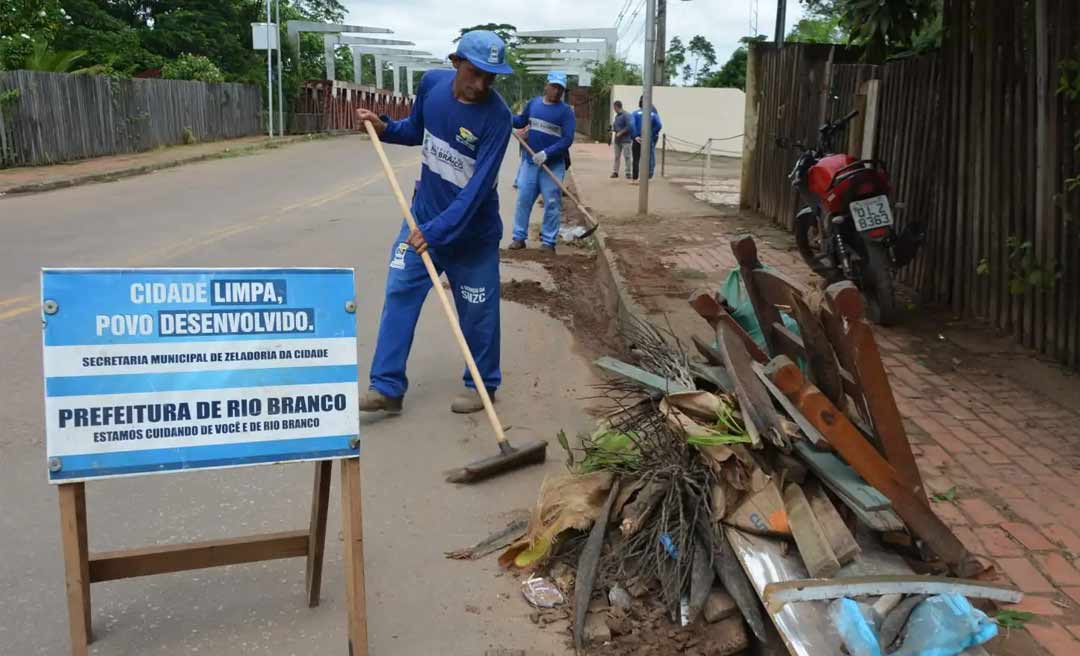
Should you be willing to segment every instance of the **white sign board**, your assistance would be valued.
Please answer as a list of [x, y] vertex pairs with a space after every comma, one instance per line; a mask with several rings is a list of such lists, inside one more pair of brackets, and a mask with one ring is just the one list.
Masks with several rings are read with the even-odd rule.
[[[258, 50], [279, 50], [279, 31], [276, 23], [251, 23], [253, 49]], [[269, 46], [267, 45], [268, 37], [270, 42]]]
[[359, 452], [354, 286], [352, 269], [45, 269], [42, 273], [43, 334], [47, 461], [50, 481], [56, 483], [138, 474], [356, 456]]

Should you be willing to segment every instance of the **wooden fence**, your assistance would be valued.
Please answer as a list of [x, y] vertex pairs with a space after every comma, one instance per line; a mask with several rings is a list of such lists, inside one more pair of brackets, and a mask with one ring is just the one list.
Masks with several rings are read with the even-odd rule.
[[391, 91], [348, 82], [324, 80], [308, 80], [302, 87], [293, 113], [290, 131], [295, 133], [361, 129], [354, 118], [356, 109], [364, 108], [396, 120], [407, 117], [411, 112], [413, 99], [403, 96], [397, 96]]
[[101, 76], [23, 71], [0, 71], [0, 94], [14, 90], [18, 96], [0, 105], [0, 166], [41, 165], [106, 155], [136, 152], [192, 140], [205, 141], [247, 136], [261, 133], [261, 94], [258, 86], [239, 84], [150, 79], [117, 79]]
[[1056, 93], [1060, 62], [1080, 55], [1080, 4], [1073, 0], [1042, 0], [999, 7], [993, 0], [946, 0], [946, 40], [940, 51], [875, 67], [841, 62], [853, 53], [845, 48], [796, 44], [777, 50], [769, 44], [754, 45], [748, 70], [754, 87], [746, 102], [756, 116], [755, 133], [747, 142], [743, 203], [790, 229], [797, 203], [786, 177], [796, 155], [775, 145], [777, 135], [813, 142], [822, 117], [840, 115], [859, 104], [858, 94], [868, 80], [879, 79], [876, 119], [861, 130], [872, 142], [872, 155], [887, 163], [895, 188], [898, 224], [918, 219], [928, 225], [928, 241], [917, 260], [901, 272], [903, 280], [917, 290], [925, 301], [949, 306], [955, 313], [982, 319], [1026, 345], [1075, 368], [1080, 368], [1080, 191], [1066, 191], [1066, 178], [1080, 173], [1080, 154], [1072, 149], [1074, 131], [1080, 130], [1080, 105]]

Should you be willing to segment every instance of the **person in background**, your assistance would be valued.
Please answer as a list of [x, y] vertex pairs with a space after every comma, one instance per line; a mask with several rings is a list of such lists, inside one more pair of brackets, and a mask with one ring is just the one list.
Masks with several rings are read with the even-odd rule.
[[[641, 141], [643, 120], [643, 112], [641, 108], [643, 104], [643, 97], [639, 102], [639, 108], [633, 113], [631, 123], [633, 142], [632, 150], [633, 158], [632, 172], [633, 184], [636, 184], [639, 178], [639, 168], [642, 145]], [[656, 161], [655, 147], [662, 127], [662, 123], [655, 107], [653, 107], [651, 113], [651, 123], [652, 129], [650, 149], [650, 163], [648, 175], [650, 179], [654, 176]]]
[[[421, 309], [432, 284], [420, 254], [429, 252], [439, 273], [446, 272], [463, 332], [491, 398], [501, 382], [500, 355], [500, 301], [499, 246], [503, 227], [496, 184], [510, 137], [512, 113], [493, 87], [496, 74], [510, 74], [513, 69], [506, 62], [506, 45], [494, 32], [478, 30], [464, 34], [450, 58], [455, 70], [432, 70], [423, 75], [409, 118], [395, 121], [365, 109], [356, 110], [359, 125], [369, 121], [385, 143], [422, 147], [420, 177], [412, 197], [412, 210], [419, 228], [413, 231], [404, 223], [390, 251], [384, 302], [370, 375], [370, 387], [359, 402], [360, 411], [400, 413], [408, 385], [406, 366]], [[451, 402], [451, 411], [459, 413], [476, 412], [484, 408], [467, 369], [464, 374], [465, 390]]]
[[619, 177], [620, 160], [624, 162], [625, 178], [630, 179], [632, 175], [632, 148], [633, 140], [630, 114], [624, 110], [622, 102], [617, 100], [613, 105], [615, 116], [612, 124], [614, 156], [613, 172], [610, 177], [614, 179]]
[[515, 250], [525, 248], [531, 209], [538, 195], [542, 195], [544, 203], [543, 220], [540, 233], [542, 250], [554, 252], [561, 220], [562, 196], [560, 187], [541, 167], [545, 164], [561, 181], [565, 174], [569, 152], [575, 136], [576, 122], [573, 109], [563, 101], [567, 82], [566, 73], [552, 71], [548, 76], [543, 96], [531, 99], [520, 114], [513, 118], [513, 127], [519, 129], [528, 126], [527, 142], [535, 155], [526, 159], [518, 175], [518, 196], [512, 238], [509, 248]]

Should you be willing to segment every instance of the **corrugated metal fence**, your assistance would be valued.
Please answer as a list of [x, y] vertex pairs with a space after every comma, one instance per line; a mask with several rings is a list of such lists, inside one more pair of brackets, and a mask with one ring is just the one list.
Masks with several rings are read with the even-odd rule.
[[117, 79], [101, 76], [23, 71], [1, 71], [0, 76], [0, 93], [16, 89], [18, 97], [0, 106], [0, 166], [41, 165], [99, 156], [144, 151], [158, 146], [184, 143], [186, 138], [207, 141], [253, 135], [261, 132], [261, 94], [257, 85], [150, 79]]
[[874, 140], [873, 156], [887, 163], [896, 189], [895, 198], [906, 206], [896, 214], [899, 223], [915, 219], [928, 223], [928, 242], [916, 262], [903, 271], [903, 279], [919, 291], [925, 300], [949, 306], [957, 313], [986, 320], [1020, 342], [1075, 368], [1080, 367], [1080, 191], [1066, 191], [1066, 178], [1080, 173], [1080, 154], [1072, 148], [1074, 133], [1080, 129], [1080, 105], [1056, 93], [1060, 62], [1080, 56], [1080, 4], [1073, 0], [1038, 0], [1001, 9], [991, 0], [946, 0], [946, 41], [940, 52], [874, 67], [837, 62], [852, 51], [831, 46], [791, 45], [778, 51], [769, 44], [754, 45], [750, 65], [757, 91], [747, 103], [757, 103], [757, 131], [749, 157], [743, 203], [790, 230], [796, 201], [786, 177], [796, 155], [775, 145], [778, 135], [813, 143], [823, 116], [839, 116], [857, 104], [856, 95], [866, 80], [881, 80], [876, 124], [868, 130]]

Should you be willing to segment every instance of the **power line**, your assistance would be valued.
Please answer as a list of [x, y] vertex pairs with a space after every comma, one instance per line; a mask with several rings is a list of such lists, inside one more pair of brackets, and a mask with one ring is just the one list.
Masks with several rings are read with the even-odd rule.
[[625, 1], [617, 17], [614, 27], [617, 30], [620, 26], [633, 0], [625, 0]]
[[[625, 31], [619, 35], [620, 41], [624, 41], [626, 37], [632, 30], [638, 16], [645, 5], [645, 0], [641, 0], [638, 4], [632, 15]], [[630, 43], [622, 48], [623, 52], [623, 57], [627, 55], [633, 46], [644, 34], [647, 21], [644, 21], [639, 32]]]

